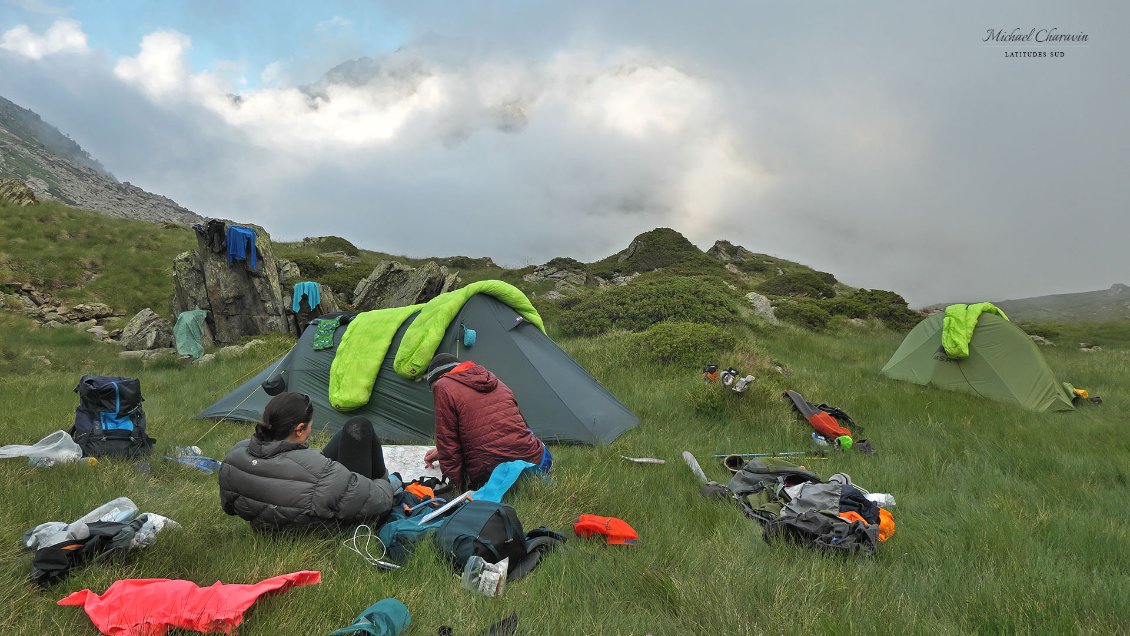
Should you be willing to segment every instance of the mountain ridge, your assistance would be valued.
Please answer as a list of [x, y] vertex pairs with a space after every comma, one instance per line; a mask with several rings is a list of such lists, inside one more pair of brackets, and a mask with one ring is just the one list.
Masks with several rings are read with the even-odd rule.
[[0, 96], [0, 178], [16, 178], [22, 180], [40, 200], [53, 200], [113, 217], [154, 222], [170, 222], [185, 225], [200, 222], [204, 218], [167, 197], [149, 192], [128, 182], [119, 181], [75, 141], [31, 111]]

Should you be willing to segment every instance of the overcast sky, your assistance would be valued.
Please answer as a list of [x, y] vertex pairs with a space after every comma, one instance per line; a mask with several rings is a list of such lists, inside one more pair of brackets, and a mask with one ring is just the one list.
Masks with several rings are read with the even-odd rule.
[[[1130, 114], [1130, 5], [1112, 2], [938, 2], [929, 7], [899, 2], [565, 2], [306, 2], [182, 0], [132, 1], [0, 0], [0, 95], [36, 112], [78, 142], [118, 178], [167, 196], [200, 214], [262, 224], [278, 240], [338, 234], [365, 248], [409, 256], [486, 255], [509, 267], [541, 263], [560, 255], [592, 262], [624, 248], [636, 234], [658, 227], [673, 227], [704, 250], [720, 239], [830, 272], [849, 285], [896, 290], [915, 306], [1093, 290], [1129, 282]], [[1029, 41], [985, 41], [989, 29], [1035, 36]], [[1086, 41], [1036, 42], [1048, 34], [1086, 36]]]

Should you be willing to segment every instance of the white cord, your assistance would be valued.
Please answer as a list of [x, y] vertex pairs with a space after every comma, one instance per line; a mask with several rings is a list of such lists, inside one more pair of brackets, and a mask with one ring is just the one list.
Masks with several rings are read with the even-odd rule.
[[[383, 560], [387, 553], [386, 547], [370, 526], [362, 524], [356, 527], [351, 538], [344, 541], [343, 545], [359, 555], [370, 565], [384, 569], [399, 569], [397, 565]], [[370, 544], [375, 540], [380, 546], [381, 552], [379, 557], [374, 557], [369, 548]], [[363, 545], [358, 546], [358, 539], [363, 539]]]

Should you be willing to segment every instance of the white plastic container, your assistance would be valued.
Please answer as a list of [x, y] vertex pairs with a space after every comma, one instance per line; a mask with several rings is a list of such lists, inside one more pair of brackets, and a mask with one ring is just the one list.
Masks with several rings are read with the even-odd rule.
[[895, 498], [890, 493], [871, 493], [866, 495], [867, 499], [875, 503], [881, 508], [893, 507], [896, 505]]
[[508, 558], [503, 559], [497, 563], [493, 564], [486, 562], [481, 556], [471, 556], [466, 563], [462, 577], [462, 587], [490, 597], [500, 596], [505, 589], [508, 567]]

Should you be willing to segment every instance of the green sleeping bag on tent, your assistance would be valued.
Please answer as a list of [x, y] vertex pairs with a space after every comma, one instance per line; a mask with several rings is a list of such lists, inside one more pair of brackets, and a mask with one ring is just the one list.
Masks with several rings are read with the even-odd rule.
[[403, 322], [422, 308], [423, 303], [409, 306], [362, 312], [351, 320], [339, 343], [330, 370], [328, 385], [328, 396], [331, 406], [342, 411], [349, 411], [365, 405], [369, 401], [379, 368], [384, 360], [391, 341]]
[[544, 333], [545, 329], [539, 314], [522, 291], [507, 283], [497, 280], [486, 280], [472, 283], [463, 288], [437, 296], [425, 304], [419, 315], [407, 329], [395, 357], [394, 368], [398, 374], [406, 378], [414, 379], [424, 372], [437, 349], [447, 328], [469, 298], [476, 294], [483, 293], [502, 301]]
[[955, 359], [964, 359], [969, 357], [969, 344], [982, 313], [988, 313], [997, 315], [1006, 320], [1008, 319], [1004, 312], [990, 302], [982, 302], [973, 304], [957, 304], [949, 305], [946, 309], [943, 323], [942, 340], [944, 350], [949, 357]]
[[331, 366], [328, 390], [331, 406], [342, 411], [354, 410], [368, 403], [380, 368], [392, 339], [405, 320], [418, 311], [418, 315], [405, 332], [395, 356], [393, 367], [399, 375], [414, 380], [423, 373], [439, 346], [447, 328], [469, 298], [480, 293], [489, 295], [505, 303], [544, 333], [544, 324], [536, 310], [522, 291], [504, 281], [488, 280], [473, 283], [463, 288], [442, 294], [423, 304], [359, 313], [349, 324], [339, 344]]

